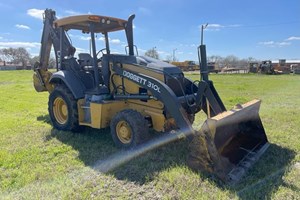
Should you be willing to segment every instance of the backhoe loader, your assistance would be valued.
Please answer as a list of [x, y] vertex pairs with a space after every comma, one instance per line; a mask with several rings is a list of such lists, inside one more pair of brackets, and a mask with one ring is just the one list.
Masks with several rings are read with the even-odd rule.
[[[187, 138], [190, 142], [188, 159], [188, 165], [194, 169], [212, 173], [225, 181], [238, 181], [242, 176], [264, 152], [269, 144], [261, 121], [258, 113], [261, 101], [256, 100], [237, 106], [231, 110], [227, 111], [212, 82], [208, 78], [206, 55], [206, 47], [202, 42], [198, 49], [201, 65], [199, 81], [190, 81], [178, 67], [162, 61], [145, 56], [139, 56], [133, 38], [133, 20], [136, 15], [132, 15], [126, 20], [106, 16], [92, 15], [83, 15], [73, 16], [57, 19], [54, 10], [46, 9], [44, 15], [44, 25], [41, 42], [40, 61], [35, 64], [33, 79], [36, 92], [49, 91], [48, 111], [54, 128], [65, 131], [79, 131], [81, 127], [86, 126], [98, 129], [110, 127], [112, 138], [117, 147], [128, 149], [135, 148], [149, 141], [149, 129], [154, 129], [150, 132], [169, 134], [178, 139]], [[115, 31], [124, 31], [127, 39], [126, 54], [111, 54], [108, 34]], [[77, 53], [67, 36], [70, 30], [79, 31], [83, 34], [90, 37], [90, 52]], [[200, 130], [193, 130], [194, 115], [202, 110], [207, 114], [207, 119]], [[48, 72], [48, 63], [52, 45], [55, 53], [57, 63], [56, 72]], [[105, 40], [104, 49], [96, 38], [97, 35], [102, 35]]]

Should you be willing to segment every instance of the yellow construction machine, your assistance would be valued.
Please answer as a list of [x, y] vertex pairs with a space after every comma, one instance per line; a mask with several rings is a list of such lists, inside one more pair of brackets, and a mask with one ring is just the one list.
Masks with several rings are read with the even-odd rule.
[[[225, 181], [237, 181], [263, 153], [268, 147], [268, 143], [264, 129], [258, 113], [261, 101], [256, 100], [237, 106], [231, 110], [227, 111], [212, 82], [208, 78], [205, 45], [201, 44], [198, 49], [201, 66], [199, 81], [190, 81], [178, 67], [146, 56], [139, 56], [133, 40], [133, 20], [135, 16], [131, 15], [127, 20], [104, 16], [94, 15], [85, 15], [73, 16], [57, 19], [53, 10], [46, 9], [44, 15], [44, 25], [40, 53], [40, 62], [35, 64], [33, 80], [36, 92], [49, 91], [48, 111], [54, 128], [65, 131], [78, 131], [82, 125], [98, 129], [110, 127], [112, 139], [118, 147], [128, 149], [137, 148], [144, 144], [149, 144], [150, 129], [155, 133], [165, 133], [161, 136], [171, 135], [172, 141], [184, 138], [190, 139], [188, 163], [193, 169], [211, 172]], [[126, 54], [111, 54], [108, 34], [115, 31], [124, 31], [127, 39]], [[78, 31], [90, 38], [90, 52], [81, 52], [77, 54], [68, 37], [68, 30]], [[194, 115], [202, 110], [209, 116], [200, 130], [193, 130]], [[53, 46], [57, 62], [56, 72], [48, 72], [48, 62], [52, 46]], [[103, 35], [104, 44], [98, 44], [97, 35]]]
[[171, 62], [171, 64], [176, 66], [180, 68], [183, 71], [192, 71], [199, 70], [199, 65], [196, 64], [195, 61], [191, 61], [187, 60], [182, 62], [176, 61]]

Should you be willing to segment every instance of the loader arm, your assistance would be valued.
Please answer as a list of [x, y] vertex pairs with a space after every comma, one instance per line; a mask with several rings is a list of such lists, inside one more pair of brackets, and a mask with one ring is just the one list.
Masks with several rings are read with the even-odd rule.
[[242, 105], [238, 105], [231, 110], [227, 111], [222, 101], [213, 85], [213, 82], [208, 79], [208, 71], [206, 55], [206, 46], [202, 43], [198, 48], [199, 63], [200, 63], [201, 80], [198, 85], [198, 89], [196, 97], [196, 105], [201, 105], [201, 107], [206, 113], [208, 118], [203, 124], [201, 128], [196, 133], [189, 146], [190, 150], [188, 161], [188, 165], [195, 170], [206, 171], [214, 174], [226, 182], [237, 183], [246, 172], [261, 156], [265, 152], [269, 145], [262, 122], [259, 115], [260, 100], [253, 100]]
[[[49, 61], [52, 46], [53, 46], [56, 60], [56, 67], [58, 70], [58, 62], [57, 62], [62, 55], [68, 55], [69, 50], [72, 46], [64, 31], [63, 31], [58, 28], [54, 26], [54, 22], [57, 18], [56, 17], [55, 11], [50, 9], [46, 9], [44, 13], [43, 20], [43, 31], [41, 41], [41, 46], [39, 56], [39, 62], [34, 64], [34, 69], [35, 73], [33, 78], [34, 80], [34, 87], [38, 92], [47, 91], [51, 92], [53, 89], [52, 85], [48, 83], [52, 74], [52, 73], [48, 71]], [[60, 44], [60, 38], [63, 37], [63, 45]], [[64, 48], [60, 49], [61, 45]]]

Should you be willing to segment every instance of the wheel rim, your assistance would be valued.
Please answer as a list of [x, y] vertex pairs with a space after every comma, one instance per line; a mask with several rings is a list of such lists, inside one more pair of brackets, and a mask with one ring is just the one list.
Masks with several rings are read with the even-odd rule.
[[118, 123], [116, 127], [117, 136], [120, 141], [124, 144], [127, 144], [131, 142], [132, 138], [132, 131], [129, 125], [126, 121], [122, 121], [118, 122]]
[[59, 124], [65, 124], [67, 122], [68, 116], [68, 111], [66, 102], [60, 97], [57, 97], [54, 102], [53, 105], [53, 110], [54, 116], [56, 120]]

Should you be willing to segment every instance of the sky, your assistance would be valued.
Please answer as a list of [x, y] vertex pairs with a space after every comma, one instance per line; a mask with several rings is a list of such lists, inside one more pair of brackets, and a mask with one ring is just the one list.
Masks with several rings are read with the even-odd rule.
[[[75, 0], [71, 1], [65, 0], [12, 0], [6, 1], [0, 0], [0, 20], [1, 24], [0, 35], [0, 48], [17, 47], [24, 47], [30, 52], [31, 56], [37, 56], [39, 52], [43, 25], [42, 18], [43, 11], [47, 8], [55, 10], [58, 18], [81, 14], [95, 14], [126, 19], [132, 14], [136, 15], [134, 22], [134, 42], [138, 49], [139, 55], [143, 55], [148, 50], [154, 48], [158, 51], [161, 59], [166, 59], [172, 57], [173, 53], [178, 60], [197, 60], [197, 48], [200, 42], [201, 25], [208, 23], [207, 27], [204, 31], [204, 41], [206, 45], [208, 56], [218, 55], [223, 57], [234, 55], [240, 58], [247, 58], [251, 57], [261, 60], [269, 59], [273, 60], [280, 59], [300, 59], [300, 0], [202, 0], [96, 0]], [[126, 40], [124, 32], [110, 34], [111, 52], [116, 53], [125, 53]], [[89, 51], [88, 35], [83, 35], [79, 32], [74, 31], [69, 33], [73, 45], [80, 52]], [[98, 35], [97, 46], [98, 50], [104, 48], [104, 43], [101, 35]]]

